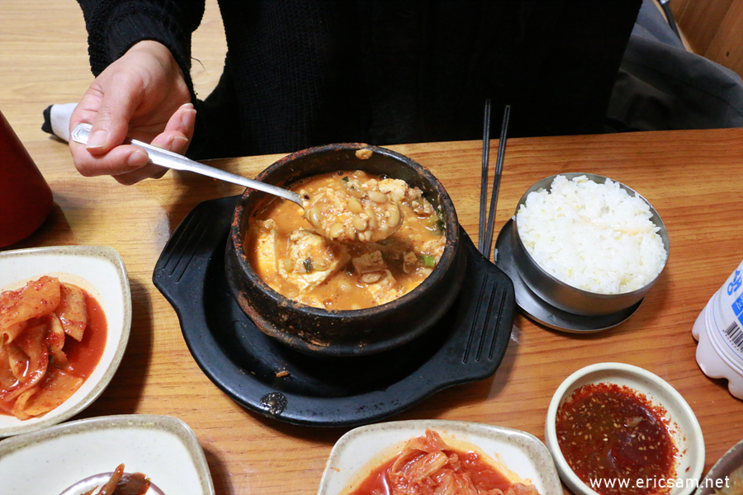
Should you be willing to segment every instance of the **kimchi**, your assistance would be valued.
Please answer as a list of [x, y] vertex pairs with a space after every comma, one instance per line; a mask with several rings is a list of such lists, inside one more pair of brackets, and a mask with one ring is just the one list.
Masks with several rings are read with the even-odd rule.
[[120, 464], [112, 474], [110, 479], [101, 487], [96, 487], [89, 491], [81, 495], [142, 495], [146, 494], [151, 485], [150, 479], [142, 473], [124, 473], [125, 464]]
[[[19, 290], [0, 292], [0, 412], [13, 415], [19, 419], [24, 420], [43, 415], [59, 406], [78, 390], [99, 360], [105, 345], [105, 317], [96, 302], [80, 287], [49, 276], [43, 276], [28, 283]], [[90, 307], [95, 309], [97, 325], [102, 328], [94, 340], [90, 334]], [[82, 364], [80, 356], [84, 356], [86, 362]], [[75, 347], [84, 347], [83, 353]]]
[[539, 495], [535, 487], [503, 466], [499, 467], [495, 461], [474, 450], [464, 451], [456, 449], [446, 444], [438, 433], [428, 429], [423, 436], [410, 439], [399, 454], [384, 462], [377, 467], [356, 486], [350, 488], [346, 495]]

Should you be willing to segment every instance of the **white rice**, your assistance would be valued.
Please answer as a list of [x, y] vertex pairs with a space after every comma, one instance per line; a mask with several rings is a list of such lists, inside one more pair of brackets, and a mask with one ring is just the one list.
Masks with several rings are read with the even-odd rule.
[[528, 251], [541, 267], [565, 283], [593, 293], [614, 294], [629, 292], [642, 288], [654, 280], [664, 267], [667, 253], [657, 227], [650, 219], [652, 215], [649, 206], [642, 198], [631, 195], [617, 183], [608, 179], [605, 184], [599, 184], [581, 175], [570, 180], [561, 175], [555, 178], [549, 191], [543, 189], [530, 193], [517, 213], [518, 232]]

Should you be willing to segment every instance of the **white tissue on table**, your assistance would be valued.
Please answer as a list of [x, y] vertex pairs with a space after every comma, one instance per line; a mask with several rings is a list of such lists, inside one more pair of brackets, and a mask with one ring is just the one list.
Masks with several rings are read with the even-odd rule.
[[77, 103], [69, 103], [65, 104], [55, 104], [51, 106], [50, 115], [50, 121], [53, 134], [65, 141], [69, 142], [69, 125], [71, 114], [77, 106]]

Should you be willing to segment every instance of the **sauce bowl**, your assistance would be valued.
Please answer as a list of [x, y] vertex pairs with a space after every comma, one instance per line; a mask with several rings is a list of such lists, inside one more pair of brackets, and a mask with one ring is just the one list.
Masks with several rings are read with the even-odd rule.
[[[664, 412], [661, 419], [667, 427], [677, 451], [675, 462], [675, 477], [664, 481], [664, 485], [674, 485], [670, 491], [660, 491], [672, 495], [690, 495], [695, 489], [704, 469], [705, 459], [705, 446], [702, 431], [694, 412], [681, 395], [668, 383], [656, 375], [640, 367], [621, 363], [598, 363], [578, 370], [565, 379], [557, 389], [549, 405], [545, 427], [545, 442], [552, 455], [561, 479], [573, 493], [580, 495], [595, 495], [599, 493], [587, 484], [573, 471], [559, 445], [556, 425], [560, 407], [569, 400], [576, 390], [586, 385], [611, 384], [630, 389], [644, 396], [652, 407]], [[643, 475], [638, 473], [637, 479], [643, 479]], [[636, 492], [625, 490], [627, 494]]]
[[409, 158], [387, 149], [358, 143], [343, 143], [326, 145], [296, 152], [281, 159], [257, 176], [258, 180], [283, 187], [305, 177], [340, 170], [359, 170], [405, 180], [409, 185], [419, 187], [434, 208], [441, 208], [446, 231], [446, 246], [439, 262], [432, 272], [418, 287], [394, 301], [371, 308], [355, 310], [329, 310], [307, 306], [285, 297], [274, 290], [257, 275], [249, 261], [244, 243], [254, 210], [261, 206], [267, 194], [248, 189], [238, 201], [226, 247], [225, 261], [227, 278], [232, 293], [239, 305], [261, 331], [293, 349], [316, 356], [343, 357], [377, 353], [403, 345], [420, 336], [433, 326], [451, 307], [462, 285], [466, 263], [456, 212], [449, 196], [441, 184], [428, 170]]

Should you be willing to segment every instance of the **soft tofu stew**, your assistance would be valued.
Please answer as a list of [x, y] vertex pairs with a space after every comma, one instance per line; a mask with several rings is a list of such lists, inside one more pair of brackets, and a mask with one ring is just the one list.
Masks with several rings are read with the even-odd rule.
[[[273, 198], [254, 211], [250, 220], [245, 245], [251, 265], [261, 279], [272, 288], [286, 297], [307, 305], [330, 310], [352, 310], [372, 307], [395, 300], [418, 286], [433, 270], [443, 254], [446, 239], [441, 214], [423, 196], [421, 191], [402, 180], [369, 174], [362, 171], [339, 171], [310, 177], [297, 182], [291, 188], [306, 200], [307, 211], [290, 201]], [[396, 232], [388, 237], [385, 228]]]

